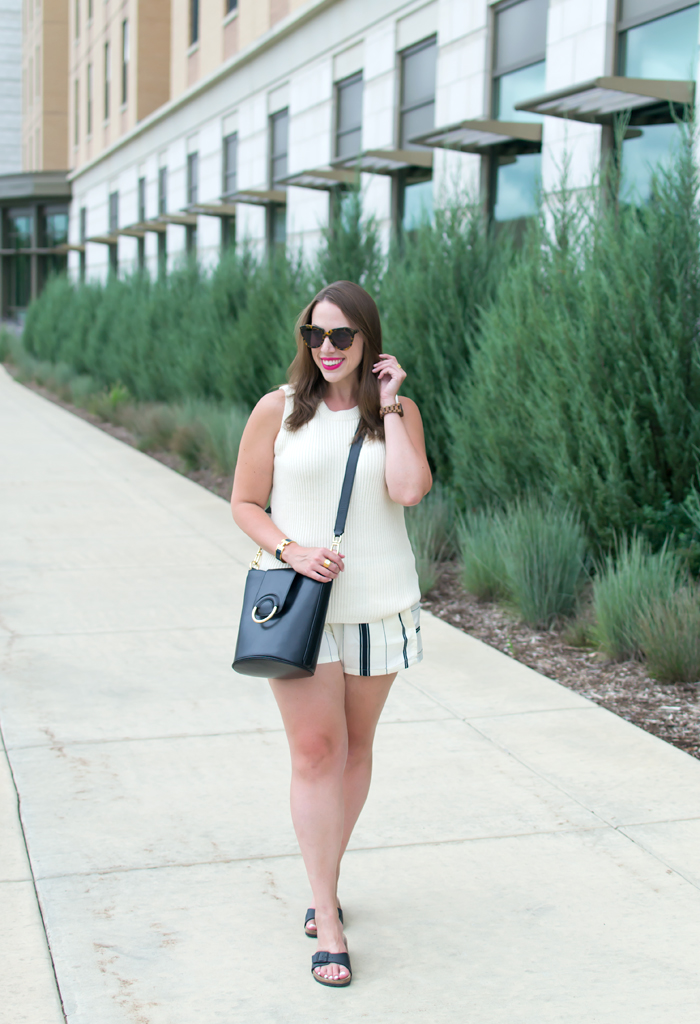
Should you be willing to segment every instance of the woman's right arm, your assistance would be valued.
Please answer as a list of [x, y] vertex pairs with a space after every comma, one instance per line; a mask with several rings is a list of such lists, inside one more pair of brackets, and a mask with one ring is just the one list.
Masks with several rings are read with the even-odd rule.
[[[234, 479], [231, 504], [234, 521], [253, 541], [269, 553], [274, 554], [285, 535], [265, 512], [272, 487], [274, 459], [274, 445], [284, 412], [285, 396], [281, 389], [264, 396], [253, 409], [241, 439]], [[300, 573], [321, 581], [332, 579], [343, 569], [342, 556], [324, 548], [303, 548], [295, 542], [285, 547], [282, 559]], [[331, 561], [330, 569], [323, 566], [323, 560]]]

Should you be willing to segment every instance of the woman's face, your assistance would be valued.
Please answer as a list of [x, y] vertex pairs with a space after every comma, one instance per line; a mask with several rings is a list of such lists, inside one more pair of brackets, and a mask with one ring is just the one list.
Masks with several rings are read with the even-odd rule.
[[[338, 383], [357, 373], [362, 360], [364, 344], [363, 333], [356, 333], [351, 347], [342, 351], [335, 348], [329, 337], [325, 337], [322, 345], [318, 348], [310, 349], [313, 358], [327, 383]], [[327, 300], [322, 300], [315, 306], [312, 316], [313, 324], [325, 330], [341, 327], [354, 327], [345, 314], [334, 304]]]

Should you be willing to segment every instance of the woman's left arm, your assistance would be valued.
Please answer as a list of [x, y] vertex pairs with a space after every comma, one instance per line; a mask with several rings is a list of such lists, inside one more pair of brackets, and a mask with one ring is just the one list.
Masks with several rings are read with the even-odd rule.
[[[389, 495], [393, 501], [405, 506], [417, 505], [432, 487], [432, 476], [427, 459], [422, 421], [417, 405], [411, 399], [401, 398], [404, 414], [402, 418], [398, 413], [387, 413], [384, 418], [386, 449], [386, 481]], [[390, 406], [398, 402], [398, 391], [407, 374], [393, 356], [382, 354], [372, 370], [378, 375], [380, 390], [380, 407]]]

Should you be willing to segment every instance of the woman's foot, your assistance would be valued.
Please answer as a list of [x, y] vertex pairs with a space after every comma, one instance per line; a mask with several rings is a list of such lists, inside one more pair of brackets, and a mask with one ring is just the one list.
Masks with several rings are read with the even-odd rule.
[[[338, 915], [331, 912], [325, 914], [318, 910], [316, 919], [318, 938], [318, 951], [324, 951], [330, 953], [347, 953], [347, 947]], [[347, 981], [350, 976], [350, 971], [343, 965], [332, 963], [319, 965], [314, 967], [314, 973], [320, 978], [335, 982]]]
[[[304, 926], [304, 930], [306, 935], [311, 938], [317, 938], [317, 928], [315, 918], [315, 912], [314, 908], [308, 908]], [[338, 904], [338, 915], [341, 925], [343, 925], [343, 915], [342, 908]]]

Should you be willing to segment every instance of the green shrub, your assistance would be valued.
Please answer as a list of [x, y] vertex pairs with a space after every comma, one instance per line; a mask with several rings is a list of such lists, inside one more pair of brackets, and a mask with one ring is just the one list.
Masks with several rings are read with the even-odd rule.
[[211, 408], [200, 415], [207, 435], [206, 450], [215, 469], [224, 476], [231, 476], [235, 469], [241, 437], [248, 418], [246, 410], [234, 407], [232, 408]]
[[653, 605], [669, 606], [684, 581], [680, 556], [667, 545], [654, 554], [647, 541], [639, 535], [621, 539], [614, 554], [607, 554], [599, 564], [593, 581], [592, 598], [595, 620], [593, 638], [602, 651], [612, 659], [642, 658], [644, 648], [642, 623], [650, 614]]
[[509, 508], [503, 520], [503, 545], [502, 552], [509, 598], [523, 621], [531, 626], [548, 628], [558, 619], [572, 616], [586, 575], [587, 543], [579, 515], [570, 508], [561, 508], [552, 502], [545, 503], [535, 498], [528, 498], [517, 502]]
[[86, 406], [91, 398], [100, 391], [99, 384], [92, 376], [85, 374], [80, 374], [71, 378], [68, 382], [68, 388], [70, 400], [73, 404], [82, 407]]
[[478, 510], [464, 514], [458, 519], [457, 534], [461, 568], [461, 582], [467, 591], [482, 600], [492, 600], [505, 597], [508, 591], [505, 566], [503, 557], [504, 539], [503, 513], [492, 510]]
[[666, 602], [654, 601], [640, 620], [640, 635], [650, 674], [659, 681], [668, 683], [700, 681], [700, 596], [696, 588], [684, 587], [676, 592]]
[[454, 551], [454, 532], [455, 510], [454, 498], [449, 491], [442, 487], [439, 483], [435, 483], [428, 495], [417, 506], [406, 508], [406, 521], [407, 529], [415, 557], [420, 586], [421, 594], [427, 594], [437, 583], [439, 563], [446, 560]]

